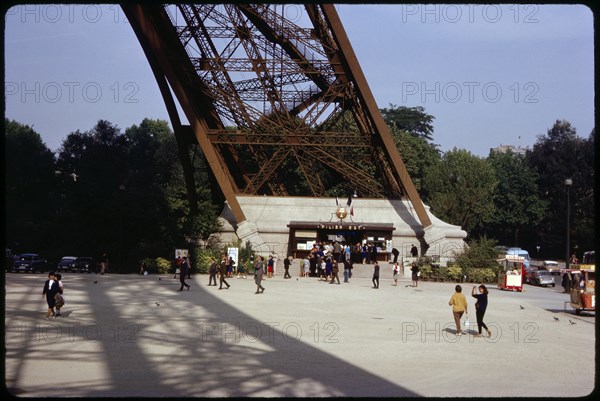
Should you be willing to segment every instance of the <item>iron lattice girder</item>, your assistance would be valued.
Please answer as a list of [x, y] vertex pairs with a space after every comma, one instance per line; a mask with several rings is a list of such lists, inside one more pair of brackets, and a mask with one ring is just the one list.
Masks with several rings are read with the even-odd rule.
[[262, 145], [270, 146], [321, 147], [338, 147], [342, 146], [352, 148], [369, 148], [372, 146], [364, 138], [354, 133], [330, 131], [319, 131], [318, 133], [304, 132], [286, 133], [285, 135], [267, 134], [262, 134], [251, 131], [235, 130], [237, 131], [225, 130], [208, 130], [208, 139], [214, 144]]
[[[123, 5], [142, 44], [151, 36], [156, 43], [144, 50], [154, 52], [155, 58], [148, 61], [159, 64], [187, 115], [196, 138], [204, 151], [221, 165], [212, 171], [220, 178], [219, 183], [239, 223], [245, 219], [232, 191], [251, 193], [269, 188], [272, 194], [285, 194], [285, 188], [278, 174], [284, 160], [296, 161], [314, 195], [325, 193], [322, 183], [314, 178], [314, 166], [326, 166], [344, 179], [351, 187], [375, 197], [408, 195], [422, 224], [427, 227], [431, 224], [372, 95], [334, 7], [330, 5], [304, 5], [311, 28], [300, 27], [283, 16], [283, 5], [242, 4], [238, 5], [201, 4], [164, 6], [159, 13], [160, 6], [135, 6]], [[243, 173], [243, 180], [226, 186], [223, 175], [234, 181], [232, 170], [251, 168]], [[353, 119], [349, 126], [357, 127], [359, 131], [355, 136], [344, 130], [347, 120], [339, 118], [345, 110]], [[239, 155], [246, 150], [254, 161], [241, 166]], [[370, 157], [371, 164], [357, 163], [364, 156]], [[158, 43], [157, 35], [167, 36], [162, 44]], [[224, 129], [229, 125], [235, 126], [235, 133]], [[341, 147], [333, 152], [336, 140]], [[186, 54], [188, 59], [182, 60], [180, 54]]]

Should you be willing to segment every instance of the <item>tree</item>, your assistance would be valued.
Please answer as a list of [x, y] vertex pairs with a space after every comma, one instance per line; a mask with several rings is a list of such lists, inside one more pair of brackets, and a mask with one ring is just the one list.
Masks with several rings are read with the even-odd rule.
[[427, 188], [423, 185], [424, 173], [440, 162], [441, 157], [437, 145], [427, 142], [423, 137], [415, 137], [408, 132], [399, 130], [391, 126], [390, 130], [394, 140], [395, 145], [399, 152], [410, 176], [413, 183], [420, 194], [421, 198], [426, 199], [428, 193]]
[[405, 131], [409, 133], [413, 136], [422, 138], [428, 141], [432, 141], [433, 137], [433, 127], [432, 122], [435, 117], [425, 113], [424, 108], [420, 106], [414, 107], [397, 106], [391, 103], [389, 107], [380, 110], [385, 121], [390, 127], [394, 127], [401, 131]]
[[594, 155], [595, 131], [592, 132], [587, 140], [580, 138], [575, 129], [568, 121], [558, 119], [545, 135], [539, 136], [531, 151], [527, 151], [526, 158], [529, 166], [536, 171], [539, 177], [539, 196], [549, 202], [548, 212], [539, 224], [537, 239], [542, 248], [550, 252], [548, 256], [565, 258], [567, 198], [567, 189], [565, 185], [565, 179], [572, 178], [572, 185], [569, 189], [571, 208], [571, 240], [570, 249], [574, 252], [576, 245], [581, 252], [595, 247], [593, 231], [594, 225]]
[[487, 228], [488, 235], [493, 235], [504, 244], [518, 246], [520, 241], [519, 234], [524, 229], [537, 226], [547, 211], [548, 202], [539, 197], [537, 181], [537, 174], [528, 166], [524, 156], [518, 155], [511, 152], [501, 153], [492, 151], [488, 158], [494, 170], [498, 185], [497, 189], [494, 194], [493, 199], [496, 211], [493, 215], [491, 223]]
[[445, 153], [440, 162], [425, 173], [424, 184], [430, 193], [429, 202], [433, 213], [438, 217], [452, 224], [459, 225], [468, 232], [477, 230], [481, 231], [484, 224], [491, 221], [495, 208], [493, 201], [493, 195], [498, 183], [491, 165], [485, 160], [473, 155], [469, 151], [455, 149]]
[[385, 108], [380, 110], [385, 121], [389, 128], [397, 148], [401, 156], [409, 174], [415, 186], [420, 193], [421, 197], [424, 198], [428, 195], [426, 189], [422, 184], [425, 171], [431, 168], [440, 161], [440, 152], [436, 144], [432, 143], [433, 133], [433, 129], [432, 122], [434, 117], [426, 113], [423, 107], [415, 107], [411, 108], [390, 104], [389, 108]]
[[43, 142], [40, 135], [30, 127], [12, 120], [5, 119], [5, 192], [6, 244], [15, 252], [40, 252], [44, 257], [52, 246], [52, 242], [57, 201], [55, 189], [56, 181], [54, 156]]

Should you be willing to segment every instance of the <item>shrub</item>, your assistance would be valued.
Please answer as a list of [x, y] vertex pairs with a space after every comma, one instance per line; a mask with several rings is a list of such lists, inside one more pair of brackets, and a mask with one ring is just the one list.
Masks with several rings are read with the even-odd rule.
[[497, 277], [496, 273], [490, 268], [473, 268], [475, 269], [470, 269], [467, 276], [467, 280], [470, 282], [479, 283], [492, 283], [496, 281]]
[[160, 257], [159, 257], [155, 259], [156, 271], [157, 273], [162, 274], [167, 274], [172, 272], [172, 265], [170, 261], [164, 258]]
[[459, 280], [462, 278], [463, 274], [462, 269], [460, 266], [456, 265], [451, 265], [453, 266], [448, 267], [447, 276], [448, 279], [453, 280]]
[[432, 269], [431, 265], [427, 264], [425, 265], [419, 266], [419, 270], [421, 273], [421, 279], [426, 280], [430, 279], [432, 274]]
[[193, 254], [193, 258], [191, 258], [193, 266], [193, 272], [200, 273], [208, 273], [213, 257], [218, 263], [220, 260], [220, 253], [218, 249], [203, 249], [197, 248]]

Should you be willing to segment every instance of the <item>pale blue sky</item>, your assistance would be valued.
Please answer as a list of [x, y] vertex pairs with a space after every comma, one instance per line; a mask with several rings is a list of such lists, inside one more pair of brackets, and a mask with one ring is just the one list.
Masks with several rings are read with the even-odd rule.
[[[421, 106], [434, 117], [434, 140], [444, 152], [454, 147], [466, 149], [479, 156], [487, 156], [490, 148], [503, 144], [532, 146], [539, 134], [545, 134], [557, 119], [567, 119], [582, 137], [587, 137], [594, 126], [594, 81], [593, 14], [587, 7], [575, 5], [340, 5], [336, 7], [379, 107], [386, 107], [391, 103], [401, 106]], [[101, 118], [110, 121], [123, 129], [141, 122], [144, 117], [169, 120], [160, 93], [142, 50], [121, 9], [116, 5], [21, 5], [10, 9], [5, 17], [5, 83], [6, 117], [34, 127], [50, 149], [57, 150], [68, 133], [78, 130], [87, 131]], [[286, 16], [293, 19], [297, 12], [289, 5]]]

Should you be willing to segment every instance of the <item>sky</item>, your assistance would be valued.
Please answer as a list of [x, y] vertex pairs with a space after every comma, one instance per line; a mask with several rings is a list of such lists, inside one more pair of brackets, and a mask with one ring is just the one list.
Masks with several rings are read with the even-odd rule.
[[[594, 127], [594, 39], [592, 10], [582, 5], [466, 5], [444, 4], [351, 5], [337, 4], [336, 8], [379, 108], [395, 106], [422, 107], [435, 118], [433, 140], [444, 153], [456, 147], [485, 158], [491, 148], [503, 145], [530, 147], [558, 120], [568, 120], [582, 138], [587, 138]], [[70, 132], [91, 130], [101, 118], [124, 130], [146, 118], [169, 120], [161, 95], [139, 42], [118, 5], [37, 5], [14, 5], [5, 14], [4, 61], [5, 117], [33, 127], [50, 149], [56, 151]], [[294, 21], [301, 7], [289, 5], [285, 16]]]

